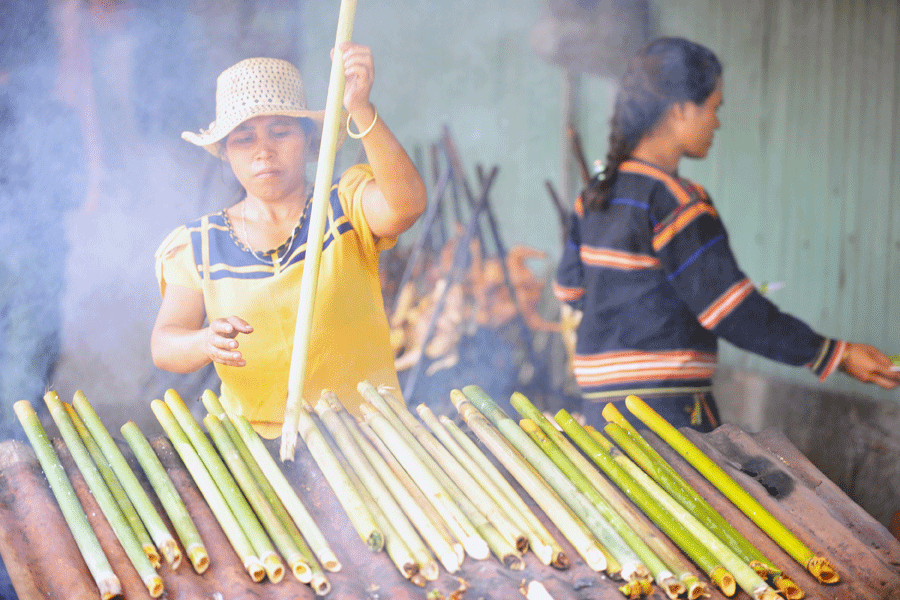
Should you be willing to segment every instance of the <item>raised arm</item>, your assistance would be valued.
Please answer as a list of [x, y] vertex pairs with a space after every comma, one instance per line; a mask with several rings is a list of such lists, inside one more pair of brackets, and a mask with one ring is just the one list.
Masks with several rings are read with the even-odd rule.
[[426, 208], [427, 194], [423, 180], [407, 153], [368, 99], [374, 80], [374, 63], [370, 47], [345, 42], [341, 47], [344, 59], [346, 82], [343, 102], [357, 131], [364, 134], [361, 140], [374, 175], [374, 182], [369, 184], [363, 192], [363, 208], [366, 219], [373, 233], [379, 237], [389, 237], [399, 235], [411, 227]]

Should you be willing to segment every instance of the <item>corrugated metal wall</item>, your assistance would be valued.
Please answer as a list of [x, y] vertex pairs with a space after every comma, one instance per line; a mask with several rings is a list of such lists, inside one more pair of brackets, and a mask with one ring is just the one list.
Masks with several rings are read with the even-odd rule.
[[[823, 334], [872, 344], [891, 352], [900, 352], [900, 47], [900, 4], [894, 0], [751, 0], [740, 2], [713, 0], [682, 0], [655, 3], [656, 35], [681, 35], [710, 46], [725, 65], [725, 103], [720, 112], [722, 126], [707, 160], [682, 162], [682, 173], [706, 186], [720, 210], [740, 264], [755, 282], [785, 281], [786, 287], [771, 296], [782, 309], [800, 317]], [[589, 81], [582, 85], [581, 113], [593, 157], [604, 154], [608, 112], [597, 111], [598, 104], [608, 107], [611, 95], [606, 82]], [[778, 365], [723, 344], [722, 362], [809, 383], [814, 381], [807, 372]], [[831, 388], [896, 401], [900, 396], [836, 375], [826, 385]]]

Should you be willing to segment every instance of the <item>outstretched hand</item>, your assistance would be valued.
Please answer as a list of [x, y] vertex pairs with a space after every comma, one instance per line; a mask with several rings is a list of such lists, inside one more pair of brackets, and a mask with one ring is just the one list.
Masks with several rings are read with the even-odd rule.
[[236, 316], [224, 318], [219, 318], [212, 321], [207, 329], [207, 335], [204, 344], [204, 348], [207, 355], [213, 362], [224, 365], [238, 367], [245, 366], [246, 363], [238, 349], [239, 344], [235, 338], [240, 333], [250, 333], [254, 330], [247, 322]]
[[849, 343], [840, 365], [840, 369], [849, 375], [863, 382], [876, 384], [886, 389], [892, 389], [900, 385], [900, 372], [892, 370], [893, 364], [890, 358], [875, 347], [864, 344]]

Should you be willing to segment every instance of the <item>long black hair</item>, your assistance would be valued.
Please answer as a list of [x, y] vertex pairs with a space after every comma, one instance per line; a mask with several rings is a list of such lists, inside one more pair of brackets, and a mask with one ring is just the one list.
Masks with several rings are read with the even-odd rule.
[[643, 136], [650, 132], [673, 103], [688, 101], [701, 105], [712, 94], [722, 73], [722, 67], [716, 55], [706, 47], [682, 38], [666, 37], [654, 40], [641, 49], [629, 62], [617, 93], [610, 125], [609, 147], [603, 171], [595, 177], [582, 193], [582, 200], [585, 210], [604, 210], [608, 204], [610, 193], [622, 162], [628, 159]]

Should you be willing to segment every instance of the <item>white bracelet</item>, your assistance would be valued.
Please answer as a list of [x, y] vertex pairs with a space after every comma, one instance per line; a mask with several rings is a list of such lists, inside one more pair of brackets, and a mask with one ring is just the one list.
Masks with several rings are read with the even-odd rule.
[[375, 115], [371, 124], [366, 130], [360, 133], [353, 133], [350, 129], [350, 124], [352, 116], [348, 114], [348, 117], [346, 125], [347, 132], [349, 136], [354, 139], [361, 139], [370, 132], [378, 121], [378, 115], [377, 108], [373, 107], [375, 111]]

